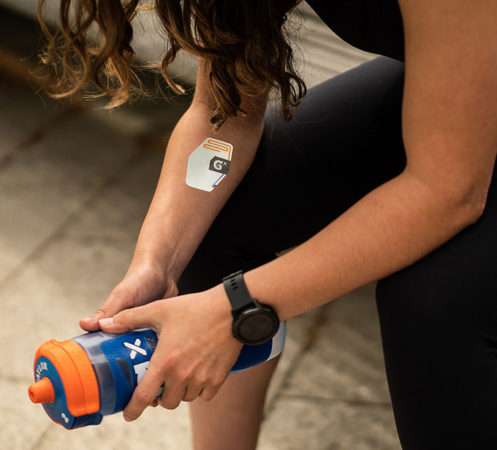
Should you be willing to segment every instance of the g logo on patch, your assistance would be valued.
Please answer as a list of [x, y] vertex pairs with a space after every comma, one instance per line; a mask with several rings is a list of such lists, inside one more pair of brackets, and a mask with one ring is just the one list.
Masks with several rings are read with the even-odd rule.
[[220, 173], [225, 174], [227, 174], [229, 170], [230, 162], [229, 160], [215, 156], [211, 160], [209, 164], [209, 170]]

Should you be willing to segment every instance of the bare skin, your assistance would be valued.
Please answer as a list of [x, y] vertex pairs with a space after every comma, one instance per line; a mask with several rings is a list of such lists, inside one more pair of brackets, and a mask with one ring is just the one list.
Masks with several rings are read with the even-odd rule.
[[[406, 77], [403, 107], [403, 134], [407, 155], [407, 166], [403, 173], [372, 191], [315, 236], [285, 255], [246, 274], [245, 279], [251, 294], [275, 308], [281, 320], [285, 320], [332, 300], [364, 284], [384, 277], [414, 263], [478, 219], [483, 211], [496, 155], [497, 143], [497, 5], [491, 0], [400, 0], [406, 36]], [[126, 276], [91, 320], [80, 322], [85, 330], [123, 331], [143, 326], [153, 327], [159, 334], [159, 345], [147, 373], [124, 412], [126, 420], [135, 420], [151, 403], [159, 385], [167, 384], [160, 404], [173, 409], [183, 400], [201, 399], [191, 403], [195, 449], [255, 448], [264, 396], [275, 363], [249, 371], [242, 376], [232, 376], [225, 382], [227, 374], [241, 347], [230, 334], [231, 319], [228, 300], [221, 285], [204, 292], [156, 301], [144, 306], [137, 306], [153, 300], [176, 295], [176, 281], [215, 217], [248, 169], [259, 143], [266, 98], [244, 99], [249, 117], [232, 119], [215, 134], [209, 129], [208, 115], [210, 104], [201, 69], [193, 105], [178, 124], [169, 143], [159, 184], [139, 238], [132, 264]], [[207, 193], [189, 188], [184, 183], [187, 156], [209, 135], [232, 143], [236, 150], [229, 175], [213, 192]], [[243, 400], [249, 402], [246, 413], [232, 399], [231, 392], [238, 392]], [[196, 330], [197, 339], [184, 339], [185, 330]], [[257, 387], [253, 396], [247, 393], [247, 378]], [[239, 423], [248, 424], [250, 432], [244, 435]], [[146, 275], [148, 285], [137, 281]]]

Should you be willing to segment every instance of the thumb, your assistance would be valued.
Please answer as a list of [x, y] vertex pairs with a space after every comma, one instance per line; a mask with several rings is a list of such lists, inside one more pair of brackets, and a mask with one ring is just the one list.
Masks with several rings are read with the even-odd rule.
[[150, 304], [141, 306], [124, 310], [109, 318], [104, 318], [99, 320], [99, 326], [103, 331], [115, 333], [121, 333], [142, 328], [148, 328], [157, 329], [157, 318], [158, 320], [155, 304]]
[[81, 319], [79, 322], [80, 327], [86, 331], [95, 331], [99, 329], [99, 320], [113, 316], [122, 310], [131, 306], [133, 304], [130, 293], [127, 291], [123, 292], [123, 289], [119, 289], [115, 288], [101, 306], [89, 317]]

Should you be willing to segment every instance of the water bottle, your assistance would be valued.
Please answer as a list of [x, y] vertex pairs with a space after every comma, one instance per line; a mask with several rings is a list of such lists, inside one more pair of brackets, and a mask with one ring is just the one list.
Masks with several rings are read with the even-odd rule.
[[[34, 363], [34, 374], [35, 382], [27, 389], [32, 402], [41, 404], [51, 419], [67, 429], [73, 429], [91, 425], [98, 425], [104, 416], [122, 411], [130, 399], [134, 390], [146, 372], [150, 359], [158, 340], [156, 333], [150, 329], [142, 329], [124, 334], [113, 334], [100, 331], [84, 334], [62, 342], [51, 340], [41, 345], [36, 353]], [[245, 345], [229, 374], [235, 373], [271, 359], [281, 353], [285, 339], [285, 326], [283, 322], [273, 339], [263, 344], [252, 346]]]

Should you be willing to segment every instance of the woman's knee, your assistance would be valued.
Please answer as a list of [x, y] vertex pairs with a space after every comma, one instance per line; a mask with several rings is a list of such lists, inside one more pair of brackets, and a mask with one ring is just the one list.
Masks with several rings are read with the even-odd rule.
[[[376, 295], [379, 314], [387, 374], [397, 426], [403, 447], [407, 450], [451, 448], [455, 449], [488, 448], [488, 442], [495, 442], [496, 434], [494, 426], [484, 418], [497, 414], [493, 394], [497, 395], [497, 362], [494, 356], [497, 351], [497, 279], [493, 273], [495, 266], [488, 264], [488, 252], [474, 252], [476, 235], [481, 239], [481, 232], [474, 235], [470, 231], [460, 236], [416, 263], [378, 282]], [[478, 439], [487, 444], [478, 447]]]

